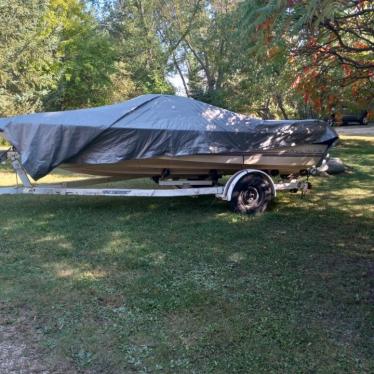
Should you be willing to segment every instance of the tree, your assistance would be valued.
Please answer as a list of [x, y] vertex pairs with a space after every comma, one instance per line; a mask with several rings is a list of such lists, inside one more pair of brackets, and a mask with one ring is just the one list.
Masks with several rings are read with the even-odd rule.
[[184, 84], [187, 95], [210, 102], [219, 103], [225, 80], [225, 76], [229, 69], [230, 61], [230, 34], [234, 26], [234, 19], [228, 16], [235, 7], [236, 1], [228, 0], [203, 1], [197, 0], [179, 1], [173, 2], [168, 8], [164, 8], [160, 26], [163, 43], [167, 45], [169, 52], [172, 56], [171, 64], [181, 77]]
[[19, 0], [9, 2], [0, 0], [0, 45], [1, 49], [0, 60], [0, 116], [44, 110], [56, 110], [104, 104], [111, 101], [112, 87], [112, 78], [116, 71], [116, 53], [108, 35], [102, 31], [93, 15], [86, 11], [82, 3], [78, 0], [31, 0], [26, 2]]
[[243, 15], [243, 23], [247, 38], [251, 41], [257, 54], [261, 54], [277, 45], [281, 41], [287, 45], [290, 62], [298, 66], [298, 72], [292, 85], [303, 96], [306, 103], [311, 103], [316, 110], [321, 113], [330, 111], [333, 106], [345, 101], [347, 96], [354, 96], [357, 104], [364, 107], [369, 105], [373, 89], [374, 49], [374, 9], [371, 1], [351, 1], [313, 0], [308, 2], [295, 0], [283, 1], [274, 2], [247, 1], [242, 5]]
[[49, 71], [49, 67], [53, 58], [51, 51], [55, 42], [51, 39], [40, 38], [41, 19], [47, 8], [47, 0], [32, 0], [25, 2], [21, 0], [14, 0], [10, 2], [6, 0], [0, 0], [0, 97], [0, 116], [12, 115], [21, 112], [29, 112], [42, 109], [43, 97], [50, 89], [53, 84], [53, 78]]
[[93, 16], [85, 10], [83, 4], [76, 0], [50, 0], [48, 10], [43, 18], [43, 35], [45, 39], [54, 39], [58, 40], [53, 51], [54, 61], [50, 68], [55, 78], [55, 84], [53, 88], [44, 100], [45, 108], [50, 109], [66, 109], [79, 107], [103, 105], [109, 102], [112, 91], [112, 82], [111, 77], [117, 70], [115, 65], [117, 58], [117, 54], [112, 44], [112, 40], [106, 32], [100, 30], [99, 25]]
[[145, 93], [173, 93], [173, 89], [166, 79], [168, 68], [167, 62], [168, 56], [162, 46], [158, 33], [158, 18], [159, 2], [152, 0], [145, 2], [142, 0], [117, 0], [107, 4], [107, 14], [102, 22], [104, 26], [110, 34], [115, 44], [118, 57], [119, 76], [125, 76], [133, 82], [132, 89], [130, 93], [126, 86], [123, 94], [130, 97]]
[[146, 0], [15, 0], [11, 2], [0, 0], [0, 115], [41, 110], [55, 110], [104, 104], [123, 100], [145, 93], [174, 93], [173, 89], [167, 79], [168, 74], [178, 74], [187, 95], [208, 102], [231, 109], [255, 114], [264, 118], [325, 115], [337, 105], [367, 107], [373, 92], [373, 42], [373, 3], [367, 0], [244, 0]]

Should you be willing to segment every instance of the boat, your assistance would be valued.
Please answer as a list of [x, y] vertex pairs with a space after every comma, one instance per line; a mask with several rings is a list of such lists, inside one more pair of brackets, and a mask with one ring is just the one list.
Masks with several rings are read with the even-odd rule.
[[279, 175], [295, 177], [318, 165], [326, 152], [329, 146], [318, 144], [291, 147], [281, 147], [275, 150], [256, 152], [249, 152], [243, 154], [209, 155], [211, 154], [169, 157], [165, 156], [142, 159], [128, 160], [110, 164], [66, 163], [60, 165], [60, 167], [74, 173], [87, 174], [91, 175], [119, 177], [123, 179], [131, 179], [147, 177], [156, 178], [162, 178], [207, 179], [216, 178], [225, 175], [231, 175], [242, 169], [251, 168], [262, 170], [273, 176]]
[[263, 171], [272, 176], [295, 177], [305, 174], [312, 168], [320, 164], [330, 148], [338, 138], [336, 132], [322, 120], [261, 120], [236, 113], [189, 98], [170, 95], [143, 95], [122, 103], [100, 107], [59, 112], [29, 114], [0, 119], [0, 130], [20, 155], [21, 164], [36, 181], [58, 167], [77, 173], [126, 179], [150, 177], [156, 180], [165, 179], [212, 180], [216, 182], [221, 176], [234, 174], [240, 170], [250, 168]]

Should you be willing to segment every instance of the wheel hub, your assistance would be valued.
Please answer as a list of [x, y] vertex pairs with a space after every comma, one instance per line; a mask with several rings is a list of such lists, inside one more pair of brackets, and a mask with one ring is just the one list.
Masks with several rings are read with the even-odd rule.
[[256, 187], [250, 187], [245, 191], [243, 191], [243, 203], [247, 206], [252, 206], [256, 204], [258, 202], [259, 198], [259, 193]]

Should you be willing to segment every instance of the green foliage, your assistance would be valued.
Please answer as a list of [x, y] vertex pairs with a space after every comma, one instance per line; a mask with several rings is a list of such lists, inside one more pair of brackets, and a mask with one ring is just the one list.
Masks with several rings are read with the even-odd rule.
[[248, 0], [241, 2], [233, 0], [177, 0], [173, 1], [151, 0], [52, 0], [0, 1], [0, 116], [42, 110], [55, 110], [98, 105], [124, 100], [145, 93], [173, 93], [174, 89], [166, 78], [172, 74], [179, 75], [186, 95], [217, 105], [267, 118], [284, 117], [326, 116], [333, 107], [342, 106], [359, 109], [369, 108], [373, 87], [373, 11], [369, 1], [345, 1], [323, 0], [301, 1], [279, 0]]
[[[222, 0], [205, 2], [189, 0], [190, 13], [185, 11], [185, 2], [178, 2], [179, 6], [173, 10], [173, 16], [165, 16], [169, 21], [162, 26], [170, 32], [164, 32], [171, 48], [175, 48], [177, 59], [186, 73], [189, 82], [187, 94], [191, 96], [218, 104], [221, 100], [226, 80], [234, 63], [234, 48], [232, 35], [235, 28], [236, 17], [233, 11], [235, 7], [233, 2]], [[170, 33], [174, 34], [174, 40]], [[177, 44], [176, 40], [181, 42]]]
[[41, 19], [47, 8], [47, 0], [31, 0], [26, 2], [22, 0], [0, 0], [0, 99], [0, 116], [15, 114], [21, 112], [28, 112], [42, 109], [42, 99], [44, 95], [53, 85], [53, 77], [49, 70], [52, 57], [51, 50], [56, 42], [51, 39], [40, 39]]
[[287, 46], [286, 54], [293, 58], [289, 61], [296, 67], [294, 84], [290, 83], [303, 97], [305, 102], [310, 104], [320, 113], [329, 113], [333, 107], [345, 105], [366, 108], [370, 107], [374, 85], [372, 72], [374, 68], [374, 9], [371, 1], [342, 1], [328, 0], [296, 1], [273, 1], [267, 2], [246, 0], [240, 7], [243, 14], [242, 21], [242, 35], [248, 38], [253, 44], [252, 51], [258, 56], [262, 56], [276, 45], [284, 42]]
[[110, 76], [114, 71], [115, 53], [112, 48], [110, 40], [98, 27], [96, 20], [84, 10], [83, 5], [77, 0], [54, 0], [48, 1], [34, 0], [27, 2], [17, 0], [11, 3], [5, 2], [0, 3], [0, 15], [1, 31], [0, 44], [2, 52], [0, 59], [0, 115], [5, 115], [49, 109], [61, 109], [101, 104], [107, 102], [111, 86]]
[[99, 105], [124, 100], [137, 95], [150, 92], [173, 93], [173, 88], [166, 82], [167, 56], [163, 51], [155, 30], [152, 25], [152, 18], [138, 2], [130, 1], [119, 4], [111, 3], [106, 14], [106, 27], [100, 26], [100, 20], [87, 10], [84, 3], [78, 0], [31, 0], [27, 2], [16, 0], [11, 2], [0, 0], [0, 83], [0, 116], [44, 110], [56, 110]]
[[47, 109], [65, 109], [78, 107], [102, 105], [108, 102], [112, 88], [111, 75], [115, 73], [116, 52], [108, 35], [99, 29], [98, 24], [92, 16], [84, 12], [83, 6], [76, 0], [54, 0], [50, 2], [48, 11], [44, 18], [44, 27], [43, 32], [46, 38], [56, 37], [59, 41], [58, 46], [54, 52], [57, 57], [51, 68], [56, 78], [55, 87], [43, 100]]
[[5, 139], [0, 135], [0, 146], [8, 146], [9, 145]]
[[118, 55], [119, 66], [123, 72], [118, 74], [128, 73], [134, 83], [134, 91], [129, 93], [131, 96], [143, 93], [172, 93], [173, 89], [166, 80], [167, 66], [167, 62], [168, 56], [162, 48], [160, 39], [157, 34], [157, 13], [159, 2], [155, 1], [127, 0], [125, 1], [114, 1], [109, 8], [108, 15], [105, 20], [106, 27], [114, 41]]

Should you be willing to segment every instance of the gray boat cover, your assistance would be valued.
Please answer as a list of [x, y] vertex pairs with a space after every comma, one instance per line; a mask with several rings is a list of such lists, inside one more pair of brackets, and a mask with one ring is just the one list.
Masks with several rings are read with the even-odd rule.
[[60, 164], [68, 162], [94, 164], [109, 164], [130, 159], [141, 159], [159, 156], [175, 156], [201, 154], [238, 154], [281, 147], [315, 143], [332, 144], [338, 137], [334, 130], [323, 121], [315, 120], [283, 120], [269, 121], [252, 118], [225, 110], [193, 99], [169, 95], [150, 94], [137, 97], [128, 101], [118, 104], [93, 108], [67, 111], [29, 114], [0, 119], [0, 130], [20, 154], [22, 164], [28, 173], [36, 180], [44, 176]]

